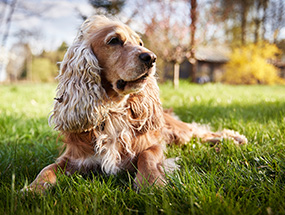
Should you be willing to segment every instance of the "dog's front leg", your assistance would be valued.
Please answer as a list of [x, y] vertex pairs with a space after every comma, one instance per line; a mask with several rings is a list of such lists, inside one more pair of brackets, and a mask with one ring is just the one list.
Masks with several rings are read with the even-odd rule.
[[37, 176], [36, 178], [29, 186], [22, 189], [23, 192], [29, 191], [37, 193], [44, 193], [45, 190], [52, 186], [56, 184], [57, 179], [56, 174], [57, 172], [64, 169], [67, 163], [65, 160], [62, 160], [57, 163], [54, 163], [47, 166], [43, 169], [41, 171]]
[[162, 185], [165, 183], [164, 179], [164, 175], [162, 163], [164, 159], [163, 148], [161, 145], [153, 145], [140, 153], [138, 157], [137, 166], [138, 171], [136, 175], [135, 184], [138, 188], [143, 188], [141, 187], [151, 185], [153, 184]]

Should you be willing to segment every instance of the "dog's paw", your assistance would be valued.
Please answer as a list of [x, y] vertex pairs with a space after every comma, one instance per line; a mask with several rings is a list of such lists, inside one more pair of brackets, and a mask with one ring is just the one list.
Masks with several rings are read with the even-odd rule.
[[174, 171], [179, 169], [181, 167], [176, 163], [181, 159], [178, 157], [174, 158], [169, 158], [163, 161], [161, 166], [164, 172], [166, 173], [170, 173], [174, 172]]
[[26, 186], [19, 191], [24, 195], [31, 194], [29, 193], [34, 194], [39, 194], [37, 195], [45, 194], [45, 191], [52, 186], [50, 185], [52, 184], [45, 182], [44, 183], [40, 183], [34, 184], [33, 183], [28, 186]]
[[231, 139], [232, 140], [237, 144], [247, 144], [248, 142], [247, 138], [243, 135], [242, 135], [235, 131], [231, 130], [224, 129], [221, 133], [222, 133], [223, 138]]
[[137, 173], [133, 183], [133, 187], [137, 192], [141, 190], [143, 188], [154, 186], [159, 187], [163, 187], [166, 183], [165, 174], [161, 171], [163, 170], [160, 163], [158, 166], [156, 171], [151, 173], [145, 177], [139, 172]]

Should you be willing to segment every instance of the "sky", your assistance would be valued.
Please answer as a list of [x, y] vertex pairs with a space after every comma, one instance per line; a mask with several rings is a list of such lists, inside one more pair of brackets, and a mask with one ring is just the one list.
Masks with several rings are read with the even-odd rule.
[[[47, 51], [53, 50], [59, 47], [63, 41], [70, 45], [76, 36], [78, 28], [82, 24], [83, 20], [80, 16], [80, 13], [88, 17], [94, 14], [94, 10], [87, 0], [17, 0], [17, 3], [15, 11], [13, 15], [10, 30], [10, 35], [7, 41], [7, 48], [9, 49], [21, 38], [13, 36], [21, 29], [31, 30], [38, 33], [37, 39], [29, 41], [33, 54], [41, 53], [43, 49]], [[128, 7], [123, 8], [125, 14], [131, 13], [132, 1], [129, 0]], [[0, 19], [0, 34], [1, 36], [4, 29], [3, 20]], [[10, 8], [6, 8], [4, 14], [6, 19]], [[132, 26], [138, 31], [142, 26]], [[0, 14], [2, 6], [0, 0]], [[22, 9], [26, 7], [26, 10]], [[28, 13], [24, 11], [30, 11]]]
[[[48, 50], [52, 50], [60, 46], [60, 44], [64, 41], [71, 44], [76, 35], [77, 30], [82, 22], [82, 18], [80, 16], [78, 11], [88, 16], [92, 14], [92, 8], [89, 3], [85, 0], [59, 0], [18, 0], [16, 8], [12, 18], [13, 18], [10, 29], [10, 35], [13, 35], [21, 29], [25, 29], [35, 31], [38, 35], [36, 40], [32, 41], [31, 40], [33, 52], [39, 52], [43, 49]], [[10, 36], [8, 39], [7, 44], [8, 48], [12, 46], [16, 41], [21, 39]], [[29, 14], [23, 12], [22, 7], [26, 7], [33, 12]]]

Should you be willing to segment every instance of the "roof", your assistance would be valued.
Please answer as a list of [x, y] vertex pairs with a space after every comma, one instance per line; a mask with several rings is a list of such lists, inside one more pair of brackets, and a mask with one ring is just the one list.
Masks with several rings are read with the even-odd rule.
[[217, 46], [208, 46], [206, 47], [198, 47], [195, 55], [197, 60], [202, 61], [214, 62], [219, 63], [224, 63], [228, 62], [229, 59], [230, 49], [225, 47]]

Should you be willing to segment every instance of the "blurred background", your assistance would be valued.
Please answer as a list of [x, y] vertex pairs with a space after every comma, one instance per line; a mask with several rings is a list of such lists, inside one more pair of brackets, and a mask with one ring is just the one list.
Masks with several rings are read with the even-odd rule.
[[0, 0], [0, 82], [7, 83], [23, 81], [28, 82], [53, 82], [58, 73], [59, 63], [68, 47], [72, 42], [81, 23], [88, 17], [95, 14], [102, 14], [106, 16], [116, 17], [139, 33], [143, 39], [145, 46], [153, 51], [158, 57], [157, 67], [159, 81], [173, 80], [175, 86], [178, 86], [178, 79], [184, 79], [202, 84], [209, 82], [220, 82], [232, 84], [285, 84], [285, 0], [142, 0], [12, 0]]

